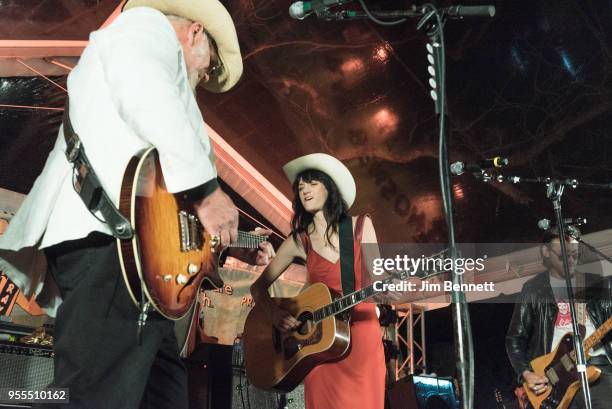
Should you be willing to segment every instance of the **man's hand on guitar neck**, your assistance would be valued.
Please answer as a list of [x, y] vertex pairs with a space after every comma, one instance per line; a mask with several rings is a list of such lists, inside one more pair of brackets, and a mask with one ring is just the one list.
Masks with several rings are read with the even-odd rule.
[[[270, 242], [266, 241], [260, 244], [255, 257], [255, 265], [263, 266], [269, 264], [272, 259], [276, 254], [274, 248]], [[262, 236], [269, 236], [273, 232], [270, 230], [264, 229], [257, 227], [252, 233]]]
[[[269, 264], [276, 254], [271, 242], [265, 241], [260, 243], [257, 249], [235, 248], [229, 249], [228, 255], [236, 258], [251, 265], [264, 266]], [[254, 231], [249, 232], [249, 233], [260, 236], [269, 236], [273, 232], [270, 230], [256, 227]]]
[[548, 384], [548, 379], [544, 376], [540, 376], [526, 369], [522, 374], [526, 382], [528, 387], [537, 395], [543, 393], [547, 390]]
[[211, 234], [219, 235], [223, 247], [227, 247], [231, 243], [237, 241], [238, 231], [238, 212], [232, 200], [218, 187], [215, 191], [203, 199], [195, 203], [194, 206], [198, 217], [207, 232]]

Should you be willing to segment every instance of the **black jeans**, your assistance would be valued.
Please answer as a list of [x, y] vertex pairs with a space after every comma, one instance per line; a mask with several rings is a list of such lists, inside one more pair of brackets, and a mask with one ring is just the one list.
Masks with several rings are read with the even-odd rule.
[[178, 349], [174, 332], [174, 324], [157, 313], [150, 313], [142, 336], [142, 344], [138, 345], [136, 338], [138, 310], [130, 298], [124, 283], [114, 238], [94, 232], [88, 238], [64, 243], [46, 249], [50, 270], [56, 280], [64, 299], [57, 313], [54, 336], [55, 362], [53, 387], [69, 388], [70, 405], [57, 405], [58, 408], [116, 409], [157, 408], [188, 409], [188, 400], [186, 370], [178, 355]]

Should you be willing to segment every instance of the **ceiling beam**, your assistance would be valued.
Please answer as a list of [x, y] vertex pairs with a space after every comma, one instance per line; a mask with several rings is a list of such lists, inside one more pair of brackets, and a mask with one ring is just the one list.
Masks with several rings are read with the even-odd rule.
[[59, 57], [79, 57], [88, 43], [88, 41], [60, 40], [0, 40], [0, 58], [12, 58], [19, 57], [27, 59], [32, 58]]
[[120, 3], [100, 27], [100, 29], [104, 28], [114, 21], [119, 15], [121, 12], [123, 8], [125, 1], [121, 1]]

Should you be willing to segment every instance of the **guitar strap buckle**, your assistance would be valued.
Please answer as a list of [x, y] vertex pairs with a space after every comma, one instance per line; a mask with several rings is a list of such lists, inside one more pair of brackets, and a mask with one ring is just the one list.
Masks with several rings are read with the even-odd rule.
[[81, 143], [80, 139], [67, 136], [66, 130], [64, 130], [65, 137], [67, 146], [66, 153], [67, 158], [70, 163], [74, 163], [78, 156], [79, 152], [81, 148]]

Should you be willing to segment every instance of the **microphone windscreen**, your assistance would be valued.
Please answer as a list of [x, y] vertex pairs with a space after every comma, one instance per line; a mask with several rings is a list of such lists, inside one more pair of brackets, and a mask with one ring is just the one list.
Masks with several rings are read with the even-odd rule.
[[546, 231], [550, 229], [550, 220], [546, 219], [542, 219], [538, 221], [538, 227], [542, 230]]
[[305, 18], [304, 4], [302, 1], [298, 1], [291, 4], [289, 8], [289, 14], [292, 18], [301, 20]]

